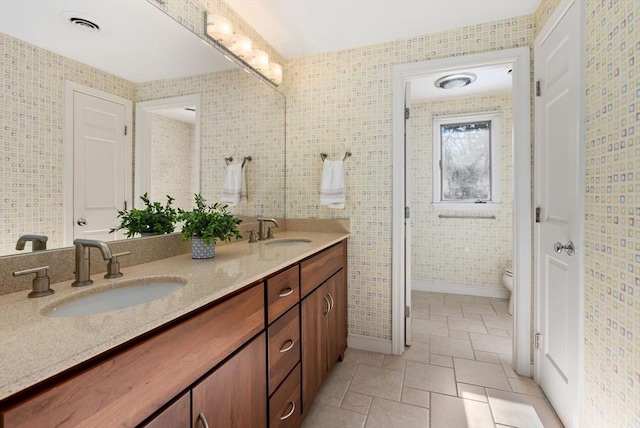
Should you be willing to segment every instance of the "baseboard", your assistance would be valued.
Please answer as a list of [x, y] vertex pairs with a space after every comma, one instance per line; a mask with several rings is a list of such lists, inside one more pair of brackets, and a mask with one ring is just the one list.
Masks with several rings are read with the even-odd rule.
[[392, 342], [389, 340], [373, 338], [361, 335], [349, 334], [347, 338], [347, 343], [349, 348], [351, 348], [373, 352], [388, 354], [392, 354]]
[[510, 294], [509, 290], [502, 288], [494, 288], [474, 286], [450, 284], [439, 284], [426, 281], [416, 280], [412, 280], [412, 290], [456, 294], [468, 295], [484, 297], [501, 298], [509, 298]]

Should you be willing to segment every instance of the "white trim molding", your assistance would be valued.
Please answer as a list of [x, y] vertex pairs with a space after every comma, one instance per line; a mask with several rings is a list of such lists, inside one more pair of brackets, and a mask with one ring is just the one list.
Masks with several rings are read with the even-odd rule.
[[458, 71], [462, 68], [512, 64], [513, 123], [514, 207], [513, 225], [514, 245], [513, 249], [515, 301], [514, 332], [514, 370], [521, 375], [531, 377], [532, 277], [532, 242], [531, 163], [531, 88], [530, 47], [522, 47], [469, 55], [464, 55], [430, 61], [398, 65], [394, 66], [393, 91], [393, 203], [392, 284], [392, 352], [400, 356], [404, 351], [405, 338], [404, 329], [405, 283], [404, 215], [405, 201], [404, 175], [405, 171], [404, 123], [405, 83], [427, 74], [437, 72], [445, 73]]
[[504, 288], [473, 286], [457, 284], [434, 283], [420, 280], [412, 280], [412, 290], [442, 293], [476, 296], [481, 297], [509, 299], [510, 295], [510, 291]]
[[347, 338], [347, 343], [349, 348], [351, 348], [373, 352], [387, 354], [392, 354], [392, 342], [388, 340], [369, 337], [368, 336], [353, 334], [349, 334]]

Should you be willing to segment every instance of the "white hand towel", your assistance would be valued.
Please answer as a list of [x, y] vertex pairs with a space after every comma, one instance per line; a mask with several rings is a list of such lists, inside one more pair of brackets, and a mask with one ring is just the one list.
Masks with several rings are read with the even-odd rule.
[[223, 188], [221, 201], [230, 205], [235, 206], [240, 202], [242, 185], [242, 166], [239, 164], [227, 165], [225, 180]]
[[240, 197], [238, 203], [238, 205], [246, 205], [248, 202], [248, 195], [247, 188], [246, 175], [245, 171], [244, 166], [241, 166], [241, 170], [240, 174], [241, 178], [240, 193]]
[[345, 179], [344, 166], [344, 162], [340, 160], [336, 161], [332, 161], [327, 159], [323, 163], [323, 171], [320, 189], [320, 204], [325, 205], [331, 208], [340, 209], [344, 209], [345, 205], [345, 192], [344, 185]]

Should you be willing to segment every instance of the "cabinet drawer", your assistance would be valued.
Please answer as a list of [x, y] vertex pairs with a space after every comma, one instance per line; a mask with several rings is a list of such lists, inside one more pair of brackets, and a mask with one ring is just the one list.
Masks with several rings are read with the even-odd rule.
[[271, 395], [286, 376], [291, 370], [300, 360], [300, 335], [299, 312], [299, 306], [296, 305], [269, 327], [268, 332], [269, 337], [268, 342], [269, 374], [269, 394]]
[[294, 370], [275, 393], [269, 401], [270, 419], [270, 428], [281, 427], [298, 427], [300, 423], [301, 413], [301, 381], [300, 364], [298, 364]]
[[7, 427], [136, 426], [230, 355], [264, 328], [264, 285], [259, 284], [243, 292], [132, 345], [105, 360], [100, 361], [43, 391], [1, 411], [0, 426]]
[[344, 267], [345, 262], [346, 246], [345, 241], [327, 249], [301, 263], [301, 297], [304, 297], [316, 288], [340, 269]]
[[299, 288], [299, 266], [297, 264], [267, 280], [267, 285], [268, 323], [270, 324], [299, 301], [300, 297]]

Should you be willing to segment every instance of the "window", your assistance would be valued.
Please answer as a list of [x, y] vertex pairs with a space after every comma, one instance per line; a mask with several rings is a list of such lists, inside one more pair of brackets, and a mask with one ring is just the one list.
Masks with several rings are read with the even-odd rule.
[[486, 209], [492, 204], [499, 202], [499, 153], [501, 128], [499, 114], [484, 114], [482, 115], [447, 117], [435, 117], [433, 123], [434, 149], [434, 203], [438, 209]]

